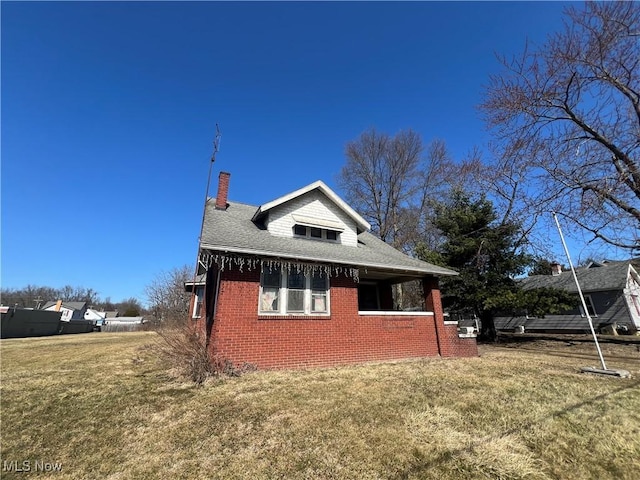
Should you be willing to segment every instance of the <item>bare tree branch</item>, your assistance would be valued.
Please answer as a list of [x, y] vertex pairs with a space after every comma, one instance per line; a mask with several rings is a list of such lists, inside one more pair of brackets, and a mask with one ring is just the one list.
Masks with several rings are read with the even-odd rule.
[[498, 158], [491, 181], [491, 189], [504, 205], [506, 214], [535, 219], [548, 210], [560, 211], [577, 227], [591, 234], [594, 240], [632, 250], [640, 247], [640, 43], [632, 33], [640, 31], [640, 4], [636, 2], [586, 2], [582, 8], [571, 5], [566, 11], [568, 20], [563, 31], [551, 37], [543, 47], [532, 53], [527, 46], [523, 55], [510, 61], [503, 58], [504, 72], [492, 76], [481, 108], [496, 137], [494, 148]]

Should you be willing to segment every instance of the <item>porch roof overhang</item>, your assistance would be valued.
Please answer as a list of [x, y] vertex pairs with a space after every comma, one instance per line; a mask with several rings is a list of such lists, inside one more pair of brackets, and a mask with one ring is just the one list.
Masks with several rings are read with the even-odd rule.
[[[312, 264], [338, 266], [347, 269], [358, 269], [360, 280], [383, 281], [388, 281], [392, 283], [398, 283], [423, 278], [427, 276], [442, 276], [442, 272], [434, 272], [428, 269], [389, 265], [372, 262], [343, 262], [312, 255], [289, 255], [285, 253], [278, 253], [255, 249], [227, 247], [223, 248], [204, 244], [201, 247], [202, 251], [210, 254], [227, 255], [231, 257], [251, 257], [267, 261], [284, 261], [290, 263]], [[450, 271], [449, 275], [457, 275], [457, 272]]]

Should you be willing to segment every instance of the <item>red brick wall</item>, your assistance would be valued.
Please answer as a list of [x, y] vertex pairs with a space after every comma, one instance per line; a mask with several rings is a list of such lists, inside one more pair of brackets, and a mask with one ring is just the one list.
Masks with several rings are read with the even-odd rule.
[[458, 335], [458, 324], [453, 325], [444, 325], [444, 332], [445, 342], [449, 347], [449, 356], [464, 357], [478, 357], [478, 350], [476, 338], [460, 338]]
[[[330, 302], [331, 308], [331, 317], [309, 316], [292, 317], [288, 316], [270, 317], [258, 315], [259, 271], [243, 272], [225, 270], [222, 274], [219, 297], [210, 346], [211, 352], [238, 364], [245, 362], [253, 364], [260, 368], [282, 368], [344, 364], [380, 360], [435, 356], [440, 353], [444, 356], [452, 356], [467, 350], [458, 346], [450, 335], [444, 325], [441, 307], [433, 310], [439, 313], [440, 323], [438, 327], [438, 315], [384, 316], [358, 315], [357, 284], [351, 279], [340, 276], [331, 278]], [[446, 334], [444, 353], [439, 352], [436, 328]], [[439, 289], [436, 294], [428, 297], [439, 305]]]

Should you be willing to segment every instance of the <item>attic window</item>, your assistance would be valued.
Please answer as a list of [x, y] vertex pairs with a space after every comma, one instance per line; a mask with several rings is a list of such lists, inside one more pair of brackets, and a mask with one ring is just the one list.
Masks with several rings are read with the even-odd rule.
[[319, 240], [338, 241], [340, 232], [339, 231], [322, 228], [307, 226], [296, 224], [293, 228], [295, 237], [299, 237], [315, 239]]

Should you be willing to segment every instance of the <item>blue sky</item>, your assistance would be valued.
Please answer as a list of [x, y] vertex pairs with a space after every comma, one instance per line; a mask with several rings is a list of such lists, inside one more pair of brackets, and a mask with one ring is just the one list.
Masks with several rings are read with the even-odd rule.
[[210, 194], [215, 195], [218, 171], [231, 171], [229, 199], [259, 205], [321, 178], [340, 194], [335, 179], [345, 161], [344, 145], [371, 127], [392, 134], [411, 127], [427, 141], [443, 139], [458, 160], [477, 145], [482, 150], [489, 138], [476, 110], [489, 75], [500, 71], [495, 54], [521, 54], [527, 39], [535, 45], [543, 43], [547, 34], [561, 27], [563, 2], [411, 2], [407, 3], [181, 2], [1, 2], [2, 288], [19, 288], [28, 284], [58, 287], [68, 285], [90, 287], [114, 301], [133, 296], [145, 302], [144, 289], [158, 273], [195, 261], [204, 194], [216, 122], [222, 133]]

